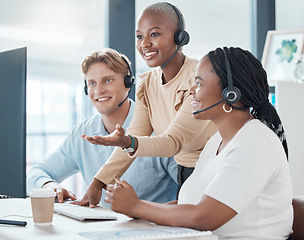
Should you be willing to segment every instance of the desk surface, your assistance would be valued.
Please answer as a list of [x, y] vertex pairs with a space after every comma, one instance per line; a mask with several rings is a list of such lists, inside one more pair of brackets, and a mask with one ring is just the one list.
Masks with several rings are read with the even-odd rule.
[[[111, 211], [111, 213], [118, 217], [118, 221], [80, 221], [55, 213], [54, 214], [52, 226], [35, 226], [32, 220], [31, 206], [29, 199], [0, 199], [0, 219], [14, 220], [27, 221], [27, 226], [25, 227], [0, 224], [0, 239], [6, 240], [25, 239], [29, 239], [33, 240], [37, 239], [52, 240], [50, 239], [63, 240], [71, 239], [76, 240], [82, 240], [89, 239], [77, 234], [81, 232], [100, 231], [104, 230], [123, 229], [127, 229], [136, 228], [134, 229], [146, 228], [150, 223], [143, 220], [134, 220], [124, 215], [115, 213]], [[188, 239], [216, 240], [217, 236], [211, 235], [213, 236], [208, 236], [192, 238]]]

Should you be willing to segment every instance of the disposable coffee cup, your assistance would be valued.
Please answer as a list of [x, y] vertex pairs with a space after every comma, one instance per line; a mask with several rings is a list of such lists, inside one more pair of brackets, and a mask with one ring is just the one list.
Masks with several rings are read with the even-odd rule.
[[55, 198], [56, 194], [53, 189], [41, 188], [38, 189], [34, 189], [31, 191], [29, 195], [31, 199], [31, 203], [33, 220], [34, 224], [39, 226], [48, 225], [52, 225], [54, 206]]

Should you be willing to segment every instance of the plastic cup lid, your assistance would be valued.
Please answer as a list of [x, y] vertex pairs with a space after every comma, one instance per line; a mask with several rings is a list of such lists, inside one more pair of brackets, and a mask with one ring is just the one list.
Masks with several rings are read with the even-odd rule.
[[56, 196], [56, 194], [54, 190], [53, 189], [45, 188], [36, 188], [38, 189], [33, 189], [29, 194], [30, 197], [49, 197]]

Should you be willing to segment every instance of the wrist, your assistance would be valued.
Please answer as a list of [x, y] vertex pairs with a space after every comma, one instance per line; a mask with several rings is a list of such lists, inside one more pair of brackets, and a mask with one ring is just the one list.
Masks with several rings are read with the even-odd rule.
[[92, 186], [99, 189], [105, 188], [104, 189], [106, 188], [106, 184], [105, 184], [101, 181], [95, 178], [94, 177], [91, 183]]
[[141, 216], [140, 216], [142, 209], [141, 211], [143, 204], [144, 206], [144, 201], [142, 201], [142, 200], [138, 198], [138, 199], [131, 212], [133, 218], [141, 218]]
[[[135, 150], [134, 151], [135, 145], [135, 138], [133, 136], [129, 135], [127, 135], [129, 143], [127, 147], [126, 148], [122, 148], [124, 152], [131, 153], [129, 152], [134, 152]], [[131, 139], [131, 144], [130, 142]]]

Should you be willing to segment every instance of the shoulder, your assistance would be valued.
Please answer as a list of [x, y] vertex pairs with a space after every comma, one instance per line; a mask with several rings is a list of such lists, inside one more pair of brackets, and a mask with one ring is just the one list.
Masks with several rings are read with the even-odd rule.
[[253, 119], [244, 125], [242, 129], [239, 131], [241, 136], [246, 137], [246, 136], [252, 138], [257, 139], [261, 139], [259, 140], [265, 139], [277, 142], [279, 139], [275, 133], [267, 126], [259, 120], [257, 119]]
[[140, 74], [139, 75], [140, 80], [141, 78], [141, 83], [139, 84], [144, 83], [149, 83], [150, 81], [155, 79], [156, 78], [160, 78], [162, 73], [161, 68], [159, 67], [156, 68], [150, 71]]
[[254, 119], [249, 122], [237, 133], [237, 137], [235, 139], [236, 146], [240, 146], [244, 149], [250, 152], [250, 155], [264, 155], [269, 157], [267, 158], [284, 159], [286, 162], [286, 156], [281, 142], [278, 136], [267, 126], [258, 119]]
[[187, 90], [187, 92], [189, 88], [192, 87], [195, 81], [195, 75], [196, 69], [198, 62], [198, 60], [191, 58], [190, 58], [186, 56], [184, 63], [179, 73], [178, 74], [178, 78], [182, 80], [181, 83], [179, 90]]
[[156, 79], [160, 79], [162, 74], [162, 72], [160, 68], [159, 67], [150, 71], [140, 74], [139, 76], [141, 79], [141, 81], [138, 86], [136, 90], [136, 95], [138, 100], [143, 101], [143, 99], [148, 91], [150, 90], [148, 89], [154, 89], [157, 87], [156, 84], [157, 83]]
[[181, 72], [191, 76], [192, 77], [193, 77], [196, 71], [196, 68], [199, 62], [199, 61], [193, 58], [190, 58], [186, 56], [185, 59], [184, 64], [181, 70]]
[[191, 58], [186, 56], [185, 59], [185, 65], [188, 65], [190, 69], [195, 70], [197, 65], [198, 65], [199, 61], [197, 59]]

